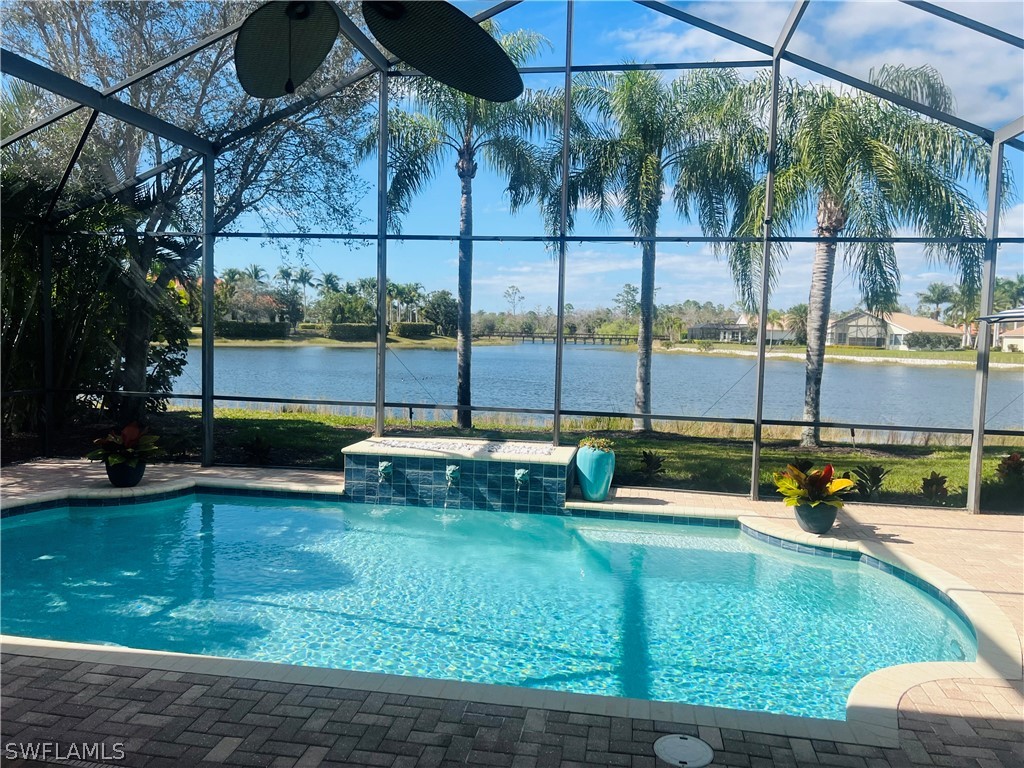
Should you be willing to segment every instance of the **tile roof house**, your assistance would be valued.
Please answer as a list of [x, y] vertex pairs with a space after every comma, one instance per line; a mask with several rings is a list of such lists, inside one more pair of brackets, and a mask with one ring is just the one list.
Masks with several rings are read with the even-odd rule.
[[905, 336], [911, 333], [932, 333], [952, 336], [958, 338], [962, 336], [962, 330], [942, 324], [934, 319], [898, 312], [890, 313], [881, 318], [862, 311], [854, 311], [829, 322], [826, 345], [842, 345], [904, 350], [910, 349], [905, 343]]

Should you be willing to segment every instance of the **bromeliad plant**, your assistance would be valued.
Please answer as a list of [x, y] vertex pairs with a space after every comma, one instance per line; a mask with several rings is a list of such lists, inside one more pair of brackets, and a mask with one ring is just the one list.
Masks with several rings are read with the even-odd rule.
[[578, 444], [582, 449], [584, 447], [603, 452], [612, 452], [614, 444], [612, 440], [605, 438], [592, 437], [588, 436], [581, 439]]
[[118, 432], [111, 432], [106, 437], [95, 440], [96, 448], [87, 454], [89, 460], [102, 460], [109, 466], [124, 464], [133, 467], [157, 458], [163, 455], [163, 450], [155, 444], [159, 436], [148, 434], [148, 428], [141, 428], [137, 422], [131, 422]]
[[784, 496], [786, 505], [795, 507], [807, 505], [813, 507], [824, 504], [840, 509], [844, 505], [840, 495], [849, 492], [857, 485], [852, 479], [835, 476], [832, 464], [827, 464], [823, 469], [805, 472], [790, 464], [785, 472], [774, 474], [774, 479], [778, 492]]

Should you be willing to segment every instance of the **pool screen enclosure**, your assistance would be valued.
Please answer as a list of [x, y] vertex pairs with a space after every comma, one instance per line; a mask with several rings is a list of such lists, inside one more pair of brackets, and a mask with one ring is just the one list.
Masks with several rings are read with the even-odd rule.
[[[348, 6], [333, 3], [343, 37], [362, 55], [363, 64], [342, 78], [308, 92], [275, 110], [266, 110], [250, 124], [210, 139], [139, 108], [118, 97], [184, 60], [236, 35], [243, 22], [231, 23], [102, 91], [5, 47], [0, 58], [2, 74], [34, 85], [71, 102], [52, 114], [4, 137], [0, 143], [5, 149], [83, 108], [92, 114], [49, 205], [41, 251], [40, 276], [45, 287], [51, 278], [49, 238], [61, 234], [61, 220], [73, 212], [56, 206], [97, 116], [114, 119], [178, 145], [180, 153], [110, 187], [91, 202], [99, 202], [200, 158], [202, 168], [202, 230], [197, 233], [160, 233], [202, 239], [202, 462], [213, 463], [214, 447], [214, 242], [219, 237], [309, 238], [309, 233], [218, 232], [215, 221], [216, 158], [233, 147], [368, 78], [377, 77], [377, 228], [373, 236], [342, 233], [317, 235], [375, 241], [377, 286], [376, 388], [374, 402], [376, 435], [384, 432], [385, 400], [387, 244], [400, 239], [451, 240], [450, 235], [403, 237], [388, 232], [388, 81], [424, 75], [399, 65], [397, 58], [383, 51], [365, 34]], [[1005, 149], [1024, 150], [1024, 115], [1002, 125], [987, 125], [970, 114], [962, 118], [856, 76], [840, 67], [796, 52], [790, 46], [805, 14], [822, 0], [796, 0], [772, 45], [714, 21], [695, 4], [637, 0], [636, 5], [749, 50], [748, 59], [725, 62], [685, 62], [654, 64], [578, 64], [573, 55], [575, 9], [585, 2], [565, 2], [565, 62], [559, 66], [519, 67], [520, 75], [564, 75], [563, 131], [569, 131], [573, 74], [588, 71], [617, 72], [631, 69], [682, 70], [716, 66], [766, 70], [771, 82], [765, 186], [765, 216], [762, 237], [749, 239], [762, 250], [763, 265], [756, 339], [756, 379], [753, 418], [731, 420], [753, 427], [750, 496], [757, 499], [762, 436], [764, 425], [803, 426], [807, 422], [764, 419], [764, 405], [770, 259], [777, 244], [815, 242], [817, 238], [783, 237], [772, 231], [781, 71], [782, 65], [794, 66], [970, 133], [991, 145], [985, 238], [972, 241], [984, 246], [980, 298], [980, 316], [992, 315], [997, 251], [1001, 245], [1024, 243], [1024, 238], [999, 236], [999, 216], [1004, 207], [1003, 166]], [[558, 295], [553, 406], [550, 410], [554, 443], [559, 443], [563, 412], [562, 387], [567, 243], [572, 242], [622, 242], [638, 244], [645, 238], [585, 237], [569, 234], [567, 185], [562, 185], [557, 227], [551, 236], [471, 236], [471, 241], [544, 242], [557, 257]], [[967, 506], [974, 513], [980, 510], [982, 455], [985, 434], [999, 433], [1018, 437], [1021, 432], [985, 430], [991, 339], [986, 322], [980, 322], [971, 429], [933, 429], [972, 435]], [[982, 21], [969, 12], [919, 0], [903, 0], [898, 6], [911, 8], [923, 18], [939, 18], [985, 40], [1024, 50], [1022, 35]], [[44, 364], [42, 395], [45, 403], [53, 391], [53, 352], [46, 329], [47, 306], [43, 307]], [[473, 15], [476, 23], [498, 17], [520, 3], [507, 0]], [[688, 237], [646, 237], [655, 242], [735, 242], [738, 238]], [[828, 423], [819, 426], [928, 431], [914, 426]], [[569, 145], [563, 141], [562, 178], [569, 177]], [[922, 238], [894, 238], [894, 242], [942, 243]], [[673, 415], [643, 414], [652, 418], [673, 420]], [[864, 241], [860, 238], [835, 238], [844, 243]], [[477, 410], [463, 404], [446, 408]], [[44, 289], [43, 302], [51, 300]], [[636, 414], [604, 414], [631, 417]]]

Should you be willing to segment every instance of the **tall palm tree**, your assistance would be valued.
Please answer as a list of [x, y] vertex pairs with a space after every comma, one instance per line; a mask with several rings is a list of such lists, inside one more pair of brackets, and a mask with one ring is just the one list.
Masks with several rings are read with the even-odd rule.
[[244, 272], [250, 279], [259, 284], [263, 284], [268, 276], [267, 270], [258, 264], [254, 263], [245, 268]]
[[956, 288], [945, 314], [946, 321], [962, 331], [961, 346], [969, 349], [974, 343], [972, 328], [980, 313], [980, 290], [976, 287], [961, 285]]
[[[856, 279], [866, 311], [881, 314], [898, 309], [900, 275], [892, 239], [901, 226], [935, 238], [979, 238], [984, 234], [981, 214], [962, 183], [986, 181], [989, 147], [979, 138], [868, 95], [836, 92], [823, 85], [802, 85], [788, 81], [780, 99], [780, 133], [773, 226], [777, 234], [787, 234], [814, 213], [818, 238], [812, 267], [808, 311], [804, 421], [818, 423], [826, 337], [839, 235], [876, 238], [877, 240], [844, 245], [845, 263]], [[883, 67], [870, 75], [873, 83], [945, 111], [953, 111], [952, 95], [934, 68]], [[977, 294], [982, 249], [974, 243], [925, 246], [929, 257], [952, 265], [968, 294]], [[763, 228], [764, 184], [755, 187], [741, 232], [758, 235]], [[734, 276], [757, 272], [760, 248], [734, 249]], [[752, 86], [753, 100], [765, 111], [768, 89], [764, 78]], [[805, 426], [800, 445], [810, 447], [819, 445], [820, 427]], [[753, 294], [750, 280], [737, 279], [742, 293]]]
[[318, 282], [313, 272], [308, 267], [301, 267], [292, 274], [292, 282], [301, 288], [302, 294], [302, 305], [304, 314], [307, 306], [307, 296], [306, 289], [312, 287], [316, 287]]
[[952, 286], [942, 283], [934, 282], [929, 284], [925, 291], [916, 293], [916, 295], [921, 305], [929, 305], [933, 308], [930, 315], [932, 319], [937, 320], [941, 317], [943, 305], [951, 304], [956, 296], [956, 289]]
[[286, 264], [282, 264], [277, 270], [275, 274], [275, 279], [282, 283], [283, 287], [287, 288], [293, 281], [294, 277], [294, 271], [290, 265]]
[[[584, 78], [573, 90], [573, 99], [583, 111], [596, 113], [599, 121], [590, 136], [575, 140], [579, 171], [570, 195], [570, 203], [589, 197], [598, 199], [598, 216], [607, 220], [617, 207], [636, 236], [650, 239], [657, 235], [661, 206], [669, 184], [674, 188], [674, 201], [679, 215], [688, 216], [693, 206], [703, 229], [713, 234], [724, 234], [742, 219], [754, 176], [749, 162], [753, 122], [733, 104], [739, 80], [734, 70], [695, 70], [668, 84], [657, 72], [633, 71]], [[652, 349], [654, 316], [656, 243], [643, 240], [639, 309], [638, 350], [634, 402], [637, 428], [650, 430]]]
[[1013, 278], [996, 278], [996, 282], [994, 292], [993, 309], [997, 311], [1019, 307], [1024, 305], [1024, 274], [1019, 273]]
[[340, 293], [342, 289], [340, 278], [336, 273], [328, 272], [322, 274], [319, 283], [319, 290], [321, 294], [334, 293]]
[[[389, 163], [393, 176], [388, 192], [388, 229], [397, 232], [413, 198], [441, 168], [447, 156], [454, 154], [456, 171], [461, 183], [458, 261], [459, 265], [458, 287], [459, 317], [457, 337], [457, 423], [460, 428], [472, 428], [471, 395], [471, 337], [473, 240], [467, 239], [473, 235], [473, 182], [481, 160], [500, 174], [511, 177], [523, 174], [532, 165], [534, 148], [529, 140], [530, 136], [558, 119], [558, 100], [545, 93], [529, 92], [509, 103], [492, 103], [457, 91], [426, 77], [409, 79], [408, 103], [411, 109], [394, 109], [389, 114]], [[536, 33], [522, 30], [502, 36], [491, 21], [482, 25], [496, 38], [515, 64], [522, 65], [535, 56], [548, 41]], [[364, 157], [376, 151], [377, 137], [371, 133], [362, 141], [361, 152]]]

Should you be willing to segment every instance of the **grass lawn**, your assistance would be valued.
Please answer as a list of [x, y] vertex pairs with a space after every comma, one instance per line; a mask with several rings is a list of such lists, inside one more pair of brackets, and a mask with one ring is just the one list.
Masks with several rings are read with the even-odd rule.
[[[877, 358], [881, 361], [888, 359], [911, 359], [974, 362], [977, 356], [976, 351], [968, 349], [948, 350], [916, 350], [904, 351], [852, 346], [840, 346], [828, 345], [826, 349], [826, 358], [861, 357]], [[713, 354], [744, 353], [749, 355], [756, 352], [756, 347], [751, 344], [713, 342], [713, 352], [700, 352], [694, 344], [674, 344], [671, 349], [697, 354]], [[785, 344], [772, 346], [767, 351], [768, 355], [794, 355], [802, 357], [806, 354], [806, 346]], [[991, 362], [1024, 365], [1024, 353], [993, 351], [990, 358]]]
[[[880, 362], [886, 359], [912, 359], [969, 362], [976, 361], [976, 351], [969, 350], [930, 351], [926, 350], [906, 351], [878, 349], [874, 348], [829, 346], [826, 353], [826, 358], [863, 357], [877, 358]], [[343, 342], [319, 336], [316, 331], [296, 331], [287, 339], [268, 340], [216, 339], [214, 344], [219, 347], [265, 347], [328, 346], [362, 348], [375, 348], [375, 342]], [[655, 351], [669, 352], [673, 351], [691, 354], [735, 354], [752, 355], [756, 350], [755, 345], [747, 344], [714, 342], [712, 352], [700, 351], [695, 344], [675, 344], [667, 348], [656, 345]], [[387, 342], [389, 347], [397, 349], [420, 349], [453, 350], [457, 347], [455, 338], [436, 336], [424, 340], [410, 339], [389, 335]], [[991, 362], [1012, 364], [1024, 366], [1024, 353], [992, 351]], [[777, 345], [768, 349], [768, 354], [804, 356], [807, 347], [794, 345]], [[513, 339], [474, 339], [473, 346], [489, 346], [517, 344]], [[202, 339], [201, 329], [193, 326], [189, 343], [199, 347]], [[615, 346], [622, 351], [635, 351], [636, 344]]]
[[[585, 435], [602, 435], [615, 441], [616, 461], [615, 485], [650, 486], [742, 494], [748, 493], [751, 442], [733, 438], [688, 436], [664, 432], [638, 433], [619, 430], [563, 431], [562, 444], [574, 444]], [[363, 417], [304, 412], [277, 412], [217, 408], [215, 426], [216, 462], [228, 464], [252, 463], [253, 456], [245, 451], [258, 438], [268, 448], [263, 460], [274, 466], [342, 468], [342, 447], [370, 436], [373, 421]], [[775, 497], [770, 475], [798, 458], [813, 460], [817, 468], [831, 462], [840, 474], [858, 466], [878, 464], [892, 471], [884, 483], [880, 502], [929, 505], [921, 493], [921, 480], [932, 472], [947, 476], [948, 497], [939, 505], [957, 507], [965, 506], [969, 448], [961, 446], [905, 445], [832, 446], [813, 451], [799, 449], [795, 440], [768, 440], [761, 452], [761, 489], [763, 498]], [[445, 424], [396, 422], [389, 430], [409, 434], [476, 437], [500, 439], [550, 440], [550, 431], [481, 422], [476, 429], [466, 432]], [[197, 459], [200, 427], [198, 412], [173, 411], [157, 415], [153, 430], [163, 435], [162, 442], [180, 459]], [[1024, 451], [1023, 446], [986, 446], [984, 469], [986, 509], [1024, 512], [1020, 493], [1011, 494], [996, 482], [995, 469], [1002, 457], [1013, 451]], [[663, 458], [663, 471], [648, 476], [641, 470], [643, 451], [651, 451]]]

